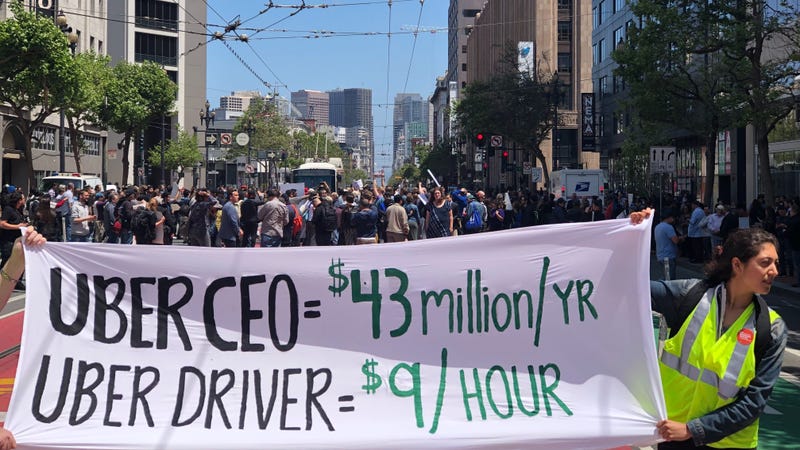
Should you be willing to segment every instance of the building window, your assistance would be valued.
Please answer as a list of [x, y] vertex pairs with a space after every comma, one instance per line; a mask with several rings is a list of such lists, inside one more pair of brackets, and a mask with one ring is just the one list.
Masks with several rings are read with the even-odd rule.
[[467, 70], [467, 65], [466, 63], [462, 63], [461, 68], [462, 72], [466, 72]]
[[597, 52], [596, 58], [597, 64], [602, 63], [602, 62], [605, 58], [606, 54], [606, 48], [605, 39], [601, 39], [597, 44]]
[[177, 66], [177, 38], [173, 37], [136, 32], [135, 35], [135, 62], [152, 61], [161, 65]]
[[596, 128], [598, 135], [598, 137], [602, 137], [605, 136], [605, 124], [604, 115], [600, 114], [597, 119], [598, 119], [597, 127]]
[[102, 40], [98, 40], [98, 49], [97, 53], [100, 55], [104, 55], [103, 41]]
[[89, 45], [89, 49], [90, 51], [94, 51], [95, 49], [95, 38], [94, 36], [90, 36]]
[[621, 80], [622, 80], [621, 76], [613, 75], [612, 79], [613, 87], [613, 93], [617, 93], [622, 92], [622, 84]]
[[461, 49], [461, 53], [464, 54], [468, 53], [467, 52], [467, 45], [462, 45]]
[[557, 69], [560, 74], [572, 74], [572, 64], [571, 53], [558, 53], [558, 67]]
[[597, 7], [592, 8], [593, 30], [598, 28], [600, 24], [598, 19], [599, 19], [597, 8]]
[[140, 27], [178, 31], [178, 3], [154, 0], [136, 0], [135, 7], [136, 25]]
[[570, 42], [572, 33], [572, 23], [569, 21], [558, 21], [557, 26], [557, 33], [558, 41], [563, 42]]
[[464, 9], [463, 12], [463, 17], [470, 18], [474, 18], [482, 10], [478, 9]]
[[614, 124], [614, 133], [615, 135], [619, 135], [624, 133], [624, 114], [622, 113], [615, 113], [613, 114]]
[[598, 26], [602, 25], [603, 23], [603, 19], [606, 19], [603, 16], [606, 12], [605, 0], [604, 0], [597, 4], [597, 18], [594, 20], [596, 21]]
[[558, 9], [560, 10], [564, 10], [568, 11], [571, 10], [572, 3], [571, 0], [558, 0]]
[[592, 49], [593, 65], [597, 65], [598, 63], [598, 46], [595, 42], [595, 44], [593, 44]]
[[614, 2], [614, 13], [622, 11], [625, 8], [626, 4], [626, 0], [613, 0]]
[[602, 99], [608, 91], [608, 85], [607, 87], [608, 78], [607, 76], [603, 76], [599, 78], [599, 83], [598, 97]]
[[623, 43], [625, 39], [625, 31], [624, 27], [619, 27], [614, 30], [613, 34], [613, 38], [614, 46], [616, 47]]

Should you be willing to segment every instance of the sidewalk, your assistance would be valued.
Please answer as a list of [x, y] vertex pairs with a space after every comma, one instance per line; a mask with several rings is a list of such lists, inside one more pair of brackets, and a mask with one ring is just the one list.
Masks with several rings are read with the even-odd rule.
[[[676, 273], [678, 279], [699, 278], [704, 278], [703, 268], [703, 264], [689, 262], [688, 258], [680, 257], [677, 260], [677, 268]], [[797, 277], [779, 277], [774, 280], [772, 290], [787, 295], [800, 295], [800, 287], [793, 287], [792, 284], [797, 282]], [[658, 280], [663, 279], [664, 273], [664, 267], [662, 262], [658, 261], [654, 253], [651, 253], [650, 262], [650, 272], [651, 280]]]

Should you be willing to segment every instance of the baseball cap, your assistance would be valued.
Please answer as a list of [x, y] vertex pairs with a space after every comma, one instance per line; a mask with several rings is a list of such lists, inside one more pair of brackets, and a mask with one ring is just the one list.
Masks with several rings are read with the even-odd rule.
[[720, 204], [716, 206], [716, 210], [721, 211], [725, 211], [725, 207], [722, 205]]

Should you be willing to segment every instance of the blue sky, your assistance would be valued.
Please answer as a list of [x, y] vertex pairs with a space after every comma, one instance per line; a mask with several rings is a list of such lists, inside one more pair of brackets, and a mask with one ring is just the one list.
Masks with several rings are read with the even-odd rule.
[[[436, 77], [444, 74], [447, 67], [447, 20], [448, 0], [427, 0], [422, 6], [419, 0], [392, 0], [391, 13], [387, 0], [305, 0], [309, 7], [289, 17], [298, 8], [274, 7], [259, 15], [269, 2], [238, 0], [208, 0], [207, 22], [211, 25], [223, 25], [239, 16], [243, 23], [238, 31], [250, 37], [249, 44], [237, 41], [226, 41], [258, 76], [254, 75], [222, 42], [214, 41], [208, 44], [207, 97], [217, 107], [220, 97], [238, 90], [267, 90], [259, 79], [269, 82], [284, 97], [289, 97], [289, 92], [304, 89], [325, 91], [337, 88], [372, 88], [375, 132], [376, 159], [379, 166], [391, 164], [391, 107], [395, 94], [402, 92], [419, 93], [426, 99], [433, 91]], [[300, 5], [302, 0], [278, 0], [273, 5]], [[408, 28], [419, 24], [421, 30], [414, 46], [414, 36]], [[221, 28], [210, 26], [212, 32]], [[312, 7], [325, 4], [327, 8]], [[252, 29], [266, 29], [258, 33]], [[391, 38], [386, 36], [391, 29]]]

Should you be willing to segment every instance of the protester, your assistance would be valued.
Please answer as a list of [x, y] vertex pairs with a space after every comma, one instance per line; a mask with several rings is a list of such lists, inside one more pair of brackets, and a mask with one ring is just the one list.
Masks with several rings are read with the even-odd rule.
[[453, 220], [453, 213], [450, 201], [446, 200], [443, 193], [443, 189], [437, 187], [433, 191], [433, 196], [427, 207], [425, 222], [427, 224], [426, 237], [431, 238], [445, 237], [452, 235], [454, 227]]
[[[663, 314], [671, 333], [661, 357], [660, 368], [668, 416], [657, 424], [658, 433], [666, 442], [659, 445], [659, 449], [711, 448], [750, 449], [757, 448], [759, 417], [780, 374], [787, 333], [785, 323], [774, 311], [770, 310], [761, 297], [769, 292], [778, 271], [777, 238], [763, 229], [755, 228], [733, 232], [705, 269], [706, 280], [651, 281], [651, 296], [654, 310]], [[639, 223], [650, 214], [650, 209], [631, 215], [631, 223]]]

